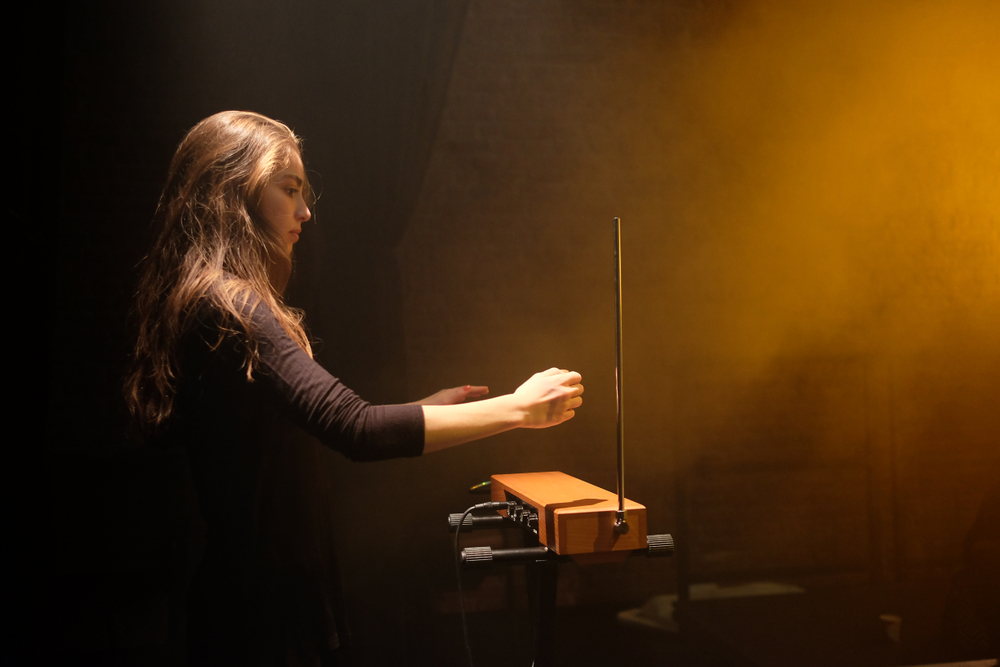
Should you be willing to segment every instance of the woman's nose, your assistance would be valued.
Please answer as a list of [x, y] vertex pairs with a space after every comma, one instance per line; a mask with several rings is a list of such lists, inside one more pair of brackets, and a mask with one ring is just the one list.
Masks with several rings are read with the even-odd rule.
[[303, 201], [296, 212], [297, 220], [301, 222], [305, 222], [311, 219], [311, 212], [307, 205]]

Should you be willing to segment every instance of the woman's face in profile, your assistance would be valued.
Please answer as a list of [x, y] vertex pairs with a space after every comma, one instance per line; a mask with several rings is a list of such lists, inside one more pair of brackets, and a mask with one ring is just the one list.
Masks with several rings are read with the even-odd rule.
[[274, 174], [265, 187], [260, 199], [259, 214], [264, 222], [280, 241], [290, 256], [293, 246], [300, 238], [303, 223], [311, 219], [311, 213], [307, 205], [304, 194], [305, 179], [303, 163], [299, 154], [295, 152], [285, 167]]

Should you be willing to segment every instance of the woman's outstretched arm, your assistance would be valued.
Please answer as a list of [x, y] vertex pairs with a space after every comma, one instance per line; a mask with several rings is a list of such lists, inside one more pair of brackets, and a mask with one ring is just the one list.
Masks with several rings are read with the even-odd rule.
[[580, 373], [552, 368], [533, 375], [512, 393], [485, 400], [447, 405], [422, 405], [425, 425], [424, 454], [517, 428], [547, 428], [571, 419], [582, 402], [583, 387]]

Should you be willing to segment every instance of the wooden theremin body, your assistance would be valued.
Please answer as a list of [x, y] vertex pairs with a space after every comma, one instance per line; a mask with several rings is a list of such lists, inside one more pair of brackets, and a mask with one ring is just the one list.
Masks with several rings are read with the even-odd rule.
[[646, 507], [626, 498], [625, 508], [629, 531], [622, 534], [615, 529], [616, 512], [618, 508], [618, 495], [561, 472], [551, 471], [491, 475], [491, 497], [493, 501], [515, 501], [527, 507], [538, 516], [537, 532], [540, 543], [559, 555], [575, 555], [646, 549], [647, 528]]

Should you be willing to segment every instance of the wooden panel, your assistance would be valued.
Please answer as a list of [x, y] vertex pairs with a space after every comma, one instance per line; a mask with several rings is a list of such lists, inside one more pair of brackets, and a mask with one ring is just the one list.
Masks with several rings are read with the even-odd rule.
[[615, 514], [618, 508], [618, 495], [561, 472], [550, 471], [532, 473], [498, 474], [492, 476], [492, 500], [505, 501], [514, 496], [537, 508], [539, 516], [538, 527], [539, 541], [557, 554], [568, 555], [630, 550], [646, 548], [646, 507], [627, 498], [625, 502], [626, 519], [629, 524], [629, 532], [621, 535], [614, 531]]

